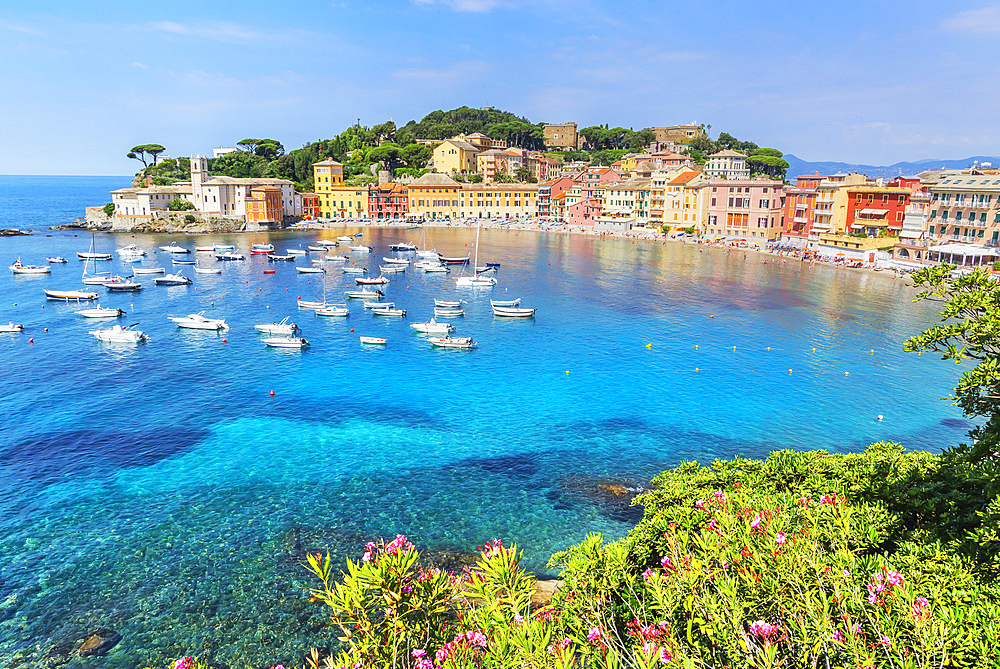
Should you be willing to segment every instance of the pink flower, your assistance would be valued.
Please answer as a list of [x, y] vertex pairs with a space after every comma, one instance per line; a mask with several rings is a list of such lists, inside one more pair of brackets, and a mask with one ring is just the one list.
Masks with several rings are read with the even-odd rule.
[[751, 529], [756, 530], [761, 530], [761, 522], [760, 513], [756, 513], [754, 520], [750, 524]]
[[417, 649], [412, 652], [412, 655], [415, 660], [414, 669], [433, 669], [433, 662], [430, 658], [426, 656], [426, 651], [422, 649]]
[[642, 575], [645, 582], [650, 583], [656, 576], [652, 569], [648, 568], [648, 569], [644, 571]]
[[851, 572], [845, 569], [845, 570], [842, 571], [842, 576], [845, 578], [851, 578]]
[[787, 540], [786, 535], [782, 532], [778, 532], [775, 538], [776, 543], [780, 545], [785, 544]]
[[704, 509], [705, 507], [705, 500], [700, 499], [695, 502], [695, 507], [698, 509]]
[[811, 499], [807, 497], [803, 496], [796, 500], [798, 504], [802, 506], [808, 506], [811, 501]]
[[899, 572], [892, 570], [886, 569], [885, 575], [886, 583], [891, 587], [897, 586], [901, 586], [903, 582], [903, 577]]
[[842, 633], [838, 630], [834, 630], [832, 635], [832, 639], [837, 642], [842, 643], [844, 642], [844, 637]]
[[192, 664], [193, 658], [189, 656], [183, 657], [177, 660], [174, 665], [174, 669], [192, 669]]
[[675, 568], [670, 557], [665, 555], [661, 559], [660, 563], [662, 568], [670, 570]]
[[720, 537], [723, 536], [723, 530], [718, 526], [717, 522], [713, 519], [708, 524], [708, 528], [716, 532]]
[[600, 640], [602, 635], [600, 629], [597, 627], [595, 627], [590, 629], [587, 635], [587, 640], [590, 644]]
[[405, 594], [409, 594], [413, 591], [412, 585], [407, 584], [402, 587], [402, 592]]
[[720, 491], [715, 491], [714, 495], [717, 501], [721, 504], [727, 504], [727, 498], [724, 492]]
[[926, 610], [929, 605], [927, 598], [919, 597], [914, 603], [911, 608], [914, 617], [921, 618], [927, 614]]
[[880, 635], [878, 640], [881, 645], [885, 647], [891, 647], [892, 643], [888, 636]]
[[514, 616], [513, 621], [516, 625], [520, 626], [522, 625], [524, 621], [524, 617], [518, 614]]
[[780, 633], [780, 627], [773, 625], [762, 620], [757, 620], [750, 625], [750, 632], [760, 638], [767, 645], [771, 643], [772, 637]]

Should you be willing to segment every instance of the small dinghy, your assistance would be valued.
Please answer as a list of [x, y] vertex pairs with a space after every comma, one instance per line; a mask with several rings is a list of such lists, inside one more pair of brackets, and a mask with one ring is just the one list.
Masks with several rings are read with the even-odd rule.
[[309, 252], [325, 252], [327, 247], [320, 245], [308, 245], [306, 249], [308, 253]]
[[195, 253], [214, 253], [216, 250], [214, 246], [195, 246]]
[[306, 255], [306, 251], [303, 249], [286, 249], [286, 254], [294, 256], [302, 256]]
[[537, 310], [534, 308], [503, 307], [494, 305], [492, 308], [494, 316], [501, 317], [517, 317], [522, 318], [533, 317], [536, 311]]
[[175, 242], [173, 242], [169, 245], [159, 247], [159, 250], [169, 253], [187, 254], [191, 252], [189, 249], [182, 247]]
[[345, 242], [349, 242], [353, 241], [353, 237], [351, 236], [340, 236], [337, 238], [338, 242], [342, 241]]
[[310, 301], [298, 299], [297, 302], [297, 306], [301, 308], [310, 309], [316, 310], [324, 308], [328, 305], [326, 302], [316, 301]]
[[362, 267], [355, 267], [343, 267], [342, 272], [346, 274], [363, 274], [367, 273], [367, 269]]
[[327, 255], [322, 259], [329, 262], [347, 262], [350, 260], [347, 256], [341, 255], [337, 255], [333, 256]]
[[273, 253], [275, 249], [273, 245], [269, 243], [265, 243], [263, 244], [253, 244], [250, 249], [250, 253], [260, 255]]
[[194, 269], [195, 273], [200, 274], [215, 274], [217, 275], [222, 273], [222, 270], [220, 268], [202, 267], [197, 267], [197, 265]]
[[299, 349], [305, 348], [310, 346], [309, 342], [304, 337], [284, 336], [267, 337], [260, 340], [269, 347]]
[[75, 313], [85, 318], [117, 318], [127, 314], [121, 308], [107, 308], [101, 307], [99, 304], [95, 307], [76, 311]]
[[419, 268], [426, 273], [448, 273], [451, 271], [448, 267], [441, 265], [426, 265]]
[[328, 248], [331, 247], [336, 247], [339, 245], [338, 241], [332, 240], [319, 240], [315, 243], [322, 247]]
[[397, 265], [393, 265], [389, 266], [380, 266], [379, 268], [381, 273], [404, 273], [406, 269], [406, 266]]
[[434, 307], [449, 308], [460, 308], [464, 301], [465, 300], [456, 300], [434, 299]]
[[105, 284], [106, 289], [110, 292], [136, 292], [140, 291], [142, 287], [141, 284], [121, 277], [117, 277], [112, 281]]
[[394, 308], [396, 303], [392, 302], [377, 302], [365, 301], [362, 306], [366, 309], [377, 309]]
[[296, 269], [299, 273], [308, 274], [320, 274], [325, 273], [325, 269], [321, 267], [309, 267], [297, 266]]
[[372, 250], [372, 248], [364, 245], [360, 245], [358, 246], [350, 246], [349, 248], [352, 252], [365, 253], [370, 253]]
[[275, 322], [263, 324], [258, 324], [254, 326], [257, 331], [262, 333], [276, 335], [285, 335], [290, 336], [295, 334], [301, 330], [298, 327], [295, 323], [289, 322], [289, 317], [286, 317], [279, 322]]
[[246, 259], [244, 255], [239, 253], [231, 252], [223, 252], [214, 254], [215, 258], [220, 261], [241, 261]]
[[363, 285], [383, 285], [389, 283], [389, 279], [386, 277], [380, 275], [380, 276], [372, 278], [358, 277], [355, 278], [355, 283]]
[[122, 343], [135, 344], [148, 342], [149, 338], [147, 334], [139, 330], [134, 330], [137, 323], [132, 325], [123, 327], [119, 325], [115, 325], [110, 328], [106, 329], [90, 331], [89, 334], [101, 341], [107, 343]]
[[514, 307], [518, 306], [521, 302], [521, 297], [513, 300], [490, 300], [491, 307]]
[[383, 338], [374, 337], [366, 336], [360, 336], [360, 343], [368, 345], [383, 345], [387, 343], [387, 339]]
[[140, 268], [132, 267], [132, 271], [134, 275], [145, 275], [162, 274], [166, 271], [163, 267], [147, 268]]
[[46, 260], [51, 264], [64, 264], [69, 262], [63, 257], [59, 256], [55, 256], [53, 257], [47, 257]]
[[316, 315], [326, 317], [345, 317], [349, 316], [349, 309], [344, 305], [328, 305], [327, 307], [316, 310]]
[[384, 263], [391, 264], [407, 265], [410, 263], [409, 259], [387, 257], [383, 257], [382, 259]]
[[390, 251], [407, 252], [412, 252], [417, 250], [417, 245], [410, 243], [395, 243], [389, 245]]
[[445, 264], [466, 264], [470, 261], [470, 256], [460, 257], [453, 257], [439, 256], [440, 261]]
[[79, 291], [68, 291], [44, 290], [47, 299], [69, 301], [78, 300], [96, 300], [98, 296], [97, 292]]
[[195, 265], [197, 260], [190, 260], [179, 258], [172, 258], [172, 264], [177, 265]]
[[464, 309], [458, 308], [442, 308], [436, 307], [434, 310], [434, 316], [455, 317], [464, 316]]
[[470, 349], [476, 347], [476, 342], [470, 337], [456, 337], [447, 336], [443, 337], [431, 337], [426, 339], [433, 347], [447, 348]]
[[294, 261], [296, 256], [292, 255], [267, 254], [266, 258], [270, 261]]
[[10, 323], [4, 325], [0, 325], [0, 333], [18, 333], [23, 331], [24, 327], [22, 324], [15, 324], [12, 322], [8, 322]]
[[233, 244], [214, 244], [211, 250], [215, 251], [220, 253], [229, 251], [231, 252], [236, 250], [236, 246]]
[[385, 308], [372, 308], [372, 315], [395, 317], [406, 317], [406, 311], [402, 309], [397, 309], [393, 307], [389, 307]]

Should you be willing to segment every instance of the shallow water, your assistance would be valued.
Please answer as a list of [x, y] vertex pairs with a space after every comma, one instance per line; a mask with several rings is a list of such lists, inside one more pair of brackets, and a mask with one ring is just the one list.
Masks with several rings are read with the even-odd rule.
[[[970, 426], [943, 398], [963, 368], [900, 351], [900, 340], [935, 321], [933, 305], [911, 303], [914, 291], [890, 276], [771, 261], [741, 252], [520, 232], [482, 231], [481, 260], [500, 261], [499, 285], [490, 291], [456, 290], [453, 275], [393, 274], [385, 297], [408, 311], [408, 319], [378, 319], [352, 300], [349, 319], [324, 319], [295, 307], [295, 298], [322, 295], [319, 277], [296, 274], [293, 263], [242, 262], [223, 264], [223, 275], [195, 275], [192, 287], [157, 288], [146, 276], [141, 294], [101, 296], [102, 305], [122, 307], [153, 340], [142, 347], [105, 346], [86, 335], [95, 326], [72, 313], [78, 306], [44, 301], [42, 287], [78, 289], [81, 266], [74, 253], [88, 248], [90, 236], [66, 231], [0, 240], [6, 258], [39, 264], [54, 253], [72, 259], [45, 277], [0, 276], [0, 321], [24, 322], [26, 333], [0, 336], [4, 412], [0, 447], [0, 659], [36, 666], [54, 645], [95, 627], [115, 628], [124, 638], [106, 658], [70, 661], [68, 667], [136, 667], [170, 655], [211, 652], [222, 663], [291, 661], [331, 639], [319, 610], [304, 601], [303, 551], [326, 548], [350, 556], [368, 538], [404, 533], [422, 547], [467, 551], [495, 536], [521, 544], [531, 569], [544, 573], [547, 556], [595, 531], [615, 539], [627, 532], [636, 515], [594, 497], [595, 484], [606, 478], [641, 482], [684, 459], [764, 455], [775, 447], [853, 451], [882, 438], [933, 451], [960, 441]], [[0, 227], [63, 223], [128, 180], [79, 177], [64, 188], [55, 178], [0, 177]], [[433, 350], [407, 326], [430, 316], [434, 296], [468, 299], [467, 316], [450, 320], [481, 344], [475, 352]], [[251, 326], [290, 315], [313, 345], [304, 352], [265, 349]], [[227, 240], [245, 248], [266, 235], [209, 237], [97, 235], [97, 248], [108, 251], [133, 241], [150, 251], [174, 239], [188, 247]], [[165, 317], [203, 311], [231, 323], [225, 334], [179, 330]], [[524, 322], [492, 318], [488, 296], [524, 299], [539, 315]], [[465, 253], [473, 231], [429, 228], [426, 243], [449, 255]], [[364, 230], [376, 252], [356, 263], [375, 267], [392, 241], [412, 238], [418, 231]], [[315, 232], [272, 234], [277, 249], [302, 247], [318, 238]], [[332, 300], [354, 281], [335, 272], [327, 282]], [[388, 337], [385, 348], [360, 347], [360, 334]], [[158, 252], [147, 265], [171, 264]]]

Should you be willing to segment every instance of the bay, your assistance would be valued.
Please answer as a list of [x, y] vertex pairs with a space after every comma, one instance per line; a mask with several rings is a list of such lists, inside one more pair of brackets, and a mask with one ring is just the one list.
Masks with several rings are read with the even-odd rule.
[[[496, 536], [519, 543], [532, 570], [548, 574], [547, 556], [595, 531], [619, 539], [633, 525], [638, 512], [599, 497], [595, 484], [612, 479], [639, 484], [681, 460], [763, 456], [779, 447], [853, 452], [876, 440], [901, 441], [907, 448], [937, 450], [961, 441], [971, 425], [944, 400], [963, 367], [900, 351], [902, 339], [936, 321], [934, 304], [912, 303], [916, 291], [890, 274], [853, 271], [691, 245], [495, 230], [482, 231], [481, 260], [501, 262], [497, 288], [459, 291], [452, 275], [393, 274], [385, 296], [409, 312], [406, 320], [378, 319], [352, 300], [349, 319], [325, 319], [295, 307], [295, 297], [320, 298], [320, 277], [256, 258], [222, 265], [222, 275], [194, 275], [194, 285], [162, 289], [145, 277], [139, 294], [101, 295], [102, 305], [121, 307], [153, 340], [142, 347], [107, 347], [86, 334], [96, 326], [74, 314], [79, 305], [45, 302], [42, 288], [77, 289], [82, 265], [74, 256], [92, 241], [88, 233], [42, 229], [82, 215], [84, 205], [107, 202], [107, 190], [129, 183], [122, 177], [0, 177], [0, 227], [32, 227], [32, 236], [0, 239], [5, 259], [41, 264], [51, 254], [71, 259], [44, 277], [0, 276], [0, 320], [25, 324], [24, 334], [0, 336], [2, 424], [0, 437], [0, 657], [12, 666], [37, 666], [55, 645], [96, 627], [115, 628], [124, 638], [107, 657], [70, 661], [65, 667], [136, 667], [181, 654], [206, 654], [231, 665], [298, 661], [311, 645], [330, 645], [322, 611], [306, 602], [305, 550], [332, 550], [340, 560], [371, 538], [402, 533], [427, 550], [468, 551]], [[96, 235], [99, 251], [135, 242], [153, 255], [145, 264], [171, 267], [169, 256], [153, 250], [174, 240], [185, 246], [272, 241], [280, 252], [344, 233], [302, 231], [254, 235], [208, 236]], [[450, 320], [480, 346], [472, 352], [434, 350], [407, 325], [431, 317], [433, 298], [465, 298], [467, 316]], [[266, 349], [252, 325], [287, 316], [300, 325], [313, 347], [303, 352]], [[393, 241], [416, 241], [417, 230], [356, 228], [375, 251], [352, 262], [375, 269]], [[446, 255], [465, 255], [474, 237], [472, 229], [428, 228], [426, 242]], [[225, 334], [178, 330], [166, 316], [201, 312], [230, 322]], [[539, 308], [534, 320], [498, 320], [490, 313], [489, 296]], [[340, 296], [354, 279], [333, 272], [327, 292]], [[385, 348], [361, 347], [359, 335], [387, 337]]]

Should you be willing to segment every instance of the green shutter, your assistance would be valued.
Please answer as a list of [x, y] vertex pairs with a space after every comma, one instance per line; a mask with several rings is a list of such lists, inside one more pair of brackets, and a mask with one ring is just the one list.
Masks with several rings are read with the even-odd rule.
[[984, 212], [980, 214], [980, 221], [984, 223], [986, 222], [987, 218], [987, 214]]
[[930, 213], [930, 218], [933, 219], [936, 217], [937, 211], [938, 210], [932, 210]]

